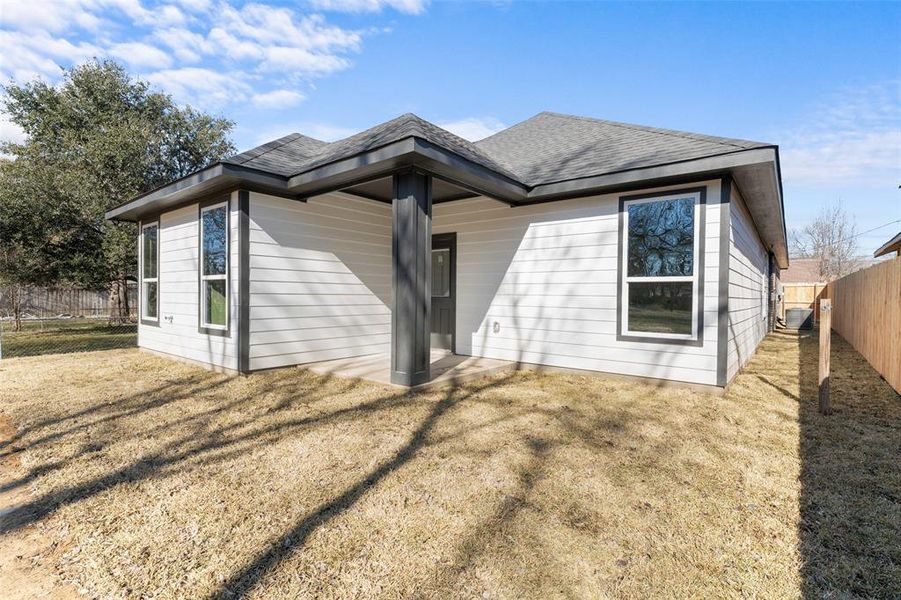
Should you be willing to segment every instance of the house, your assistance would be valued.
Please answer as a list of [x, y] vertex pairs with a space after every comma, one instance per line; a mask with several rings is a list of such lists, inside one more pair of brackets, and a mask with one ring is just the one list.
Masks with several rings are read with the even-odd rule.
[[821, 273], [821, 258], [817, 257], [808, 258], [804, 257], [802, 258], [792, 258], [790, 267], [781, 271], [780, 276], [780, 280], [782, 284], [820, 284], [825, 286], [826, 282], [826, 278]]
[[874, 252], [874, 258], [877, 258], [888, 255], [893, 252], [895, 252], [897, 256], [901, 256], [901, 232], [900, 232], [884, 244]]
[[430, 348], [444, 348], [463, 355], [724, 387], [747, 361], [772, 323], [775, 280], [788, 261], [778, 149], [773, 145], [544, 112], [474, 144], [409, 113], [337, 142], [327, 143], [295, 133], [221, 161], [110, 210], [107, 218], [138, 222], [141, 292], [140, 347], [240, 373], [356, 356], [390, 355], [392, 383], [411, 387], [430, 379]]

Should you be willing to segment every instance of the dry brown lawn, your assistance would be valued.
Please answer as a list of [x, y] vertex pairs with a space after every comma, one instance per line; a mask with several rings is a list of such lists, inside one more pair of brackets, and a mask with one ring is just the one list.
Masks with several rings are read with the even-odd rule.
[[639, 384], [598, 376], [519, 374], [484, 379], [456, 389], [407, 395], [393, 388], [284, 369], [236, 379], [129, 350], [0, 361], [0, 411], [17, 425], [2, 454], [20, 459], [21, 468], [4, 472], [3, 489], [29, 492], [0, 522], [4, 537], [39, 528], [52, 546], [44, 560], [61, 579], [88, 596], [157, 598], [252, 597], [475, 597], [479, 598], [790, 597], [899, 597], [901, 586], [901, 400], [844, 341], [834, 338], [833, 414], [826, 419], [815, 412], [816, 337], [772, 334], [725, 395]]

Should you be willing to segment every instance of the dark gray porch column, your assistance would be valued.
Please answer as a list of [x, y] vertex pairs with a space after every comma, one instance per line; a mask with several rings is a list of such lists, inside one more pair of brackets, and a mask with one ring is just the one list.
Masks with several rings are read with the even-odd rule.
[[394, 175], [393, 224], [393, 277], [391, 383], [413, 387], [429, 380], [430, 347], [431, 270], [431, 218], [432, 208], [431, 177], [414, 171]]

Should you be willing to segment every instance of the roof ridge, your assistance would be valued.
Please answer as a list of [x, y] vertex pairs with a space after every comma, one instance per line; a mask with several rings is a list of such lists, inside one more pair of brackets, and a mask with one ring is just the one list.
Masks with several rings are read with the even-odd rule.
[[[441, 146], [448, 150], [455, 151], [450, 142], [463, 146], [480, 160], [486, 162], [488, 167], [515, 181], [520, 181], [519, 175], [472, 142], [430, 121], [411, 112], [407, 112], [389, 120], [325, 145], [317, 152], [316, 157], [310, 164], [304, 165], [303, 170], [292, 173], [295, 175], [318, 166], [318, 162], [329, 155], [329, 149], [358, 137], [363, 137], [372, 131], [389, 127], [396, 127], [400, 129], [403, 137], [419, 137]], [[435, 139], [435, 129], [450, 140]]]
[[[549, 111], [543, 111], [525, 119], [498, 131], [486, 137], [471, 143], [476, 145], [480, 144], [497, 136], [501, 135], [534, 119], [543, 114], [556, 114]], [[560, 114], [560, 116], [566, 116], [561, 114]]]
[[604, 124], [634, 131], [651, 132], [687, 139], [709, 141], [738, 148], [746, 149], [745, 147], [734, 142], [740, 142], [761, 145], [766, 143], [736, 138], [728, 138], [706, 134], [702, 134], [664, 128], [654, 127], [578, 115], [572, 115], [551, 111], [543, 111], [534, 116], [547, 115], [571, 119]]

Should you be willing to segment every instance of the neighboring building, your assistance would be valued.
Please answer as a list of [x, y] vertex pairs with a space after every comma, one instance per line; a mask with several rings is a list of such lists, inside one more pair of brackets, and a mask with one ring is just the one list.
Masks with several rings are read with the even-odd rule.
[[371, 354], [391, 355], [391, 381], [406, 386], [429, 381], [429, 348], [441, 346], [459, 354], [724, 387], [751, 356], [770, 325], [778, 270], [789, 266], [777, 146], [544, 112], [479, 142], [473, 144], [411, 114], [330, 144], [295, 133], [215, 164], [109, 211], [107, 218], [140, 222], [142, 314], [138, 337], [140, 347], [242, 372]]
[[897, 256], [901, 256], [901, 232], [900, 232], [874, 252], [873, 258], [876, 258], [890, 254], [891, 252], [895, 252]]
[[782, 284], [795, 284], [802, 283], [811, 284], [815, 283], [825, 285], [826, 282], [820, 274], [820, 266], [821, 260], [818, 258], [792, 258], [790, 267], [781, 271], [780, 278]]

